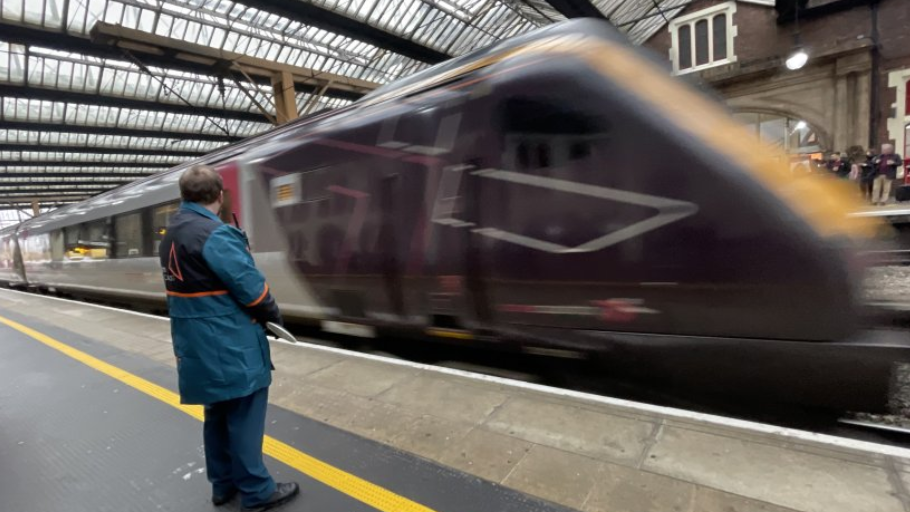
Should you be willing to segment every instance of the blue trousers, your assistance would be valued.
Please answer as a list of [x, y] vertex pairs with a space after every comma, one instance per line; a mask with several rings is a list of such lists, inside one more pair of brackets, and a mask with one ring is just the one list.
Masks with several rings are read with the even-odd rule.
[[268, 399], [268, 386], [247, 396], [216, 403], [205, 405], [204, 440], [207, 474], [215, 495], [226, 495], [239, 489], [243, 506], [252, 507], [265, 502], [275, 490], [276, 485], [263, 462], [262, 448]]

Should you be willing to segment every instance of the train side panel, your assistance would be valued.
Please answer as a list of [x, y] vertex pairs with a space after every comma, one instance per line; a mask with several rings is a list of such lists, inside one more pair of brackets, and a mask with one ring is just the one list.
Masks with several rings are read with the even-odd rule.
[[330, 315], [351, 319], [400, 321], [428, 327], [441, 317], [455, 317], [460, 326], [509, 331], [530, 327], [798, 340], [845, 339], [853, 330], [856, 311], [851, 280], [839, 247], [823, 239], [785, 205], [742, 171], [741, 163], [722, 156], [704, 142], [665, 124], [661, 116], [578, 60], [567, 58], [548, 65], [546, 74], [520, 60], [485, 70], [472, 86], [439, 90], [380, 108], [365, 109], [311, 135], [303, 135], [257, 160], [258, 193], [266, 193], [278, 225], [263, 228], [264, 239], [285, 240], [292, 263]]
[[9, 228], [0, 233], [0, 284], [15, 287], [23, 287], [27, 284], [20, 250], [15, 228]]

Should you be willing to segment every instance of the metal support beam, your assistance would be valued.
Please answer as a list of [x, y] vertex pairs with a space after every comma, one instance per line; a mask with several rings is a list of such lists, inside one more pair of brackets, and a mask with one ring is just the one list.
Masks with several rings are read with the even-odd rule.
[[[272, 76], [272, 85], [275, 102], [277, 121], [278, 126], [284, 124], [298, 117], [296, 101], [296, 97], [293, 78], [289, 72], [283, 71]], [[331, 81], [326, 84], [333, 83]]]
[[43, 181], [10, 181], [6, 180], [6, 175], [0, 178], [0, 189], [20, 188], [24, 186], [31, 187], [77, 187], [96, 186], [100, 188], [121, 186], [143, 178], [144, 177], [138, 176], [133, 179], [101, 180], [93, 179], [78, 179], [72, 180], [58, 179]]
[[[12, 179], [23, 179], [38, 180], [31, 183], [38, 184], [45, 183], [40, 180], [63, 179], [73, 178], [72, 183], [83, 183], [97, 181], [98, 183], [129, 182], [155, 174], [146, 172], [11, 172], [0, 170], [0, 183], [5, 183]], [[92, 180], [97, 178], [118, 178], [118, 180]]]
[[326, 93], [327, 87], [331, 84], [327, 84], [318, 94], [312, 94], [304, 106], [302, 110], [302, 115], [306, 115], [310, 114], [320, 98]]
[[103, 135], [112, 135], [142, 137], [223, 142], [227, 143], [241, 141], [243, 137], [229, 136], [221, 134], [192, 133], [113, 127], [59, 124], [53, 123], [9, 121], [3, 120], [3, 127], [12, 130], [38, 130], [46, 132]]
[[33, 215], [34, 216], [38, 216], [40, 213], [39, 203], [37, 200], [33, 200], [31, 204]]
[[[0, 23], [0, 40], [30, 46], [34, 46], [92, 57], [110, 59], [123, 60], [123, 54], [119, 49], [105, 44], [94, 43], [89, 39], [77, 36], [57, 33], [36, 28], [22, 26], [4, 21]], [[175, 59], [169, 55], [160, 55], [144, 54], [142, 60], [145, 65], [182, 71], [204, 76], [221, 76], [227, 78], [235, 78], [230, 72], [226, 73], [221, 69], [209, 65], [196, 62]], [[259, 85], [270, 85], [270, 80], [268, 76], [253, 76], [252, 79]]]
[[53, 200], [57, 198], [61, 198], [67, 200], [83, 200], [106, 191], [75, 191], [70, 193], [55, 191], [39, 192], [25, 191], [23, 192], [5, 192], [0, 195], [0, 201], [5, 202], [15, 202], [29, 204], [34, 200], [43, 201]]
[[[20, 209], [29, 207], [30, 203], [23, 203], [16, 201], [8, 202], [0, 204], [0, 211], [15, 211], [28, 214]], [[41, 203], [45, 208], [54, 208], [76, 203], [78, 201], [68, 200], [60, 200], [46, 201], [42, 200]], [[20, 224], [22, 219], [20, 214], [19, 219]]]
[[88, 154], [110, 154], [133, 155], [160, 156], [170, 156], [184, 158], [188, 159], [205, 155], [207, 152], [190, 151], [143, 149], [116, 148], [104, 147], [82, 146], [68, 146], [64, 145], [0, 143], [0, 151], [43, 151]]
[[30, 191], [38, 194], [47, 192], [76, 191], [80, 192], [98, 190], [105, 190], [121, 186], [126, 183], [107, 182], [105, 183], [82, 183], [68, 182], [46, 183], [8, 182], [0, 182], [0, 193], [4, 193], [22, 191]]
[[568, 18], [591, 17], [595, 18], [606, 19], [606, 15], [602, 12], [588, 0], [547, 0], [547, 2], [555, 9]]
[[178, 166], [179, 164], [163, 163], [123, 162], [95, 161], [65, 162], [42, 160], [0, 160], [0, 171], [5, 172], [5, 168], [9, 166], [15, 166], [19, 167], [23, 166], [52, 168], [62, 166], [67, 167], [90, 168], [110, 168], [114, 169], [119, 168], [157, 168], [163, 170]]
[[192, 107], [180, 104], [162, 103], [151, 101], [62, 90], [4, 84], [0, 84], [0, 96], [28, 98], [32, 99], [105, 106], [193, 115], [198, 115], [220, 119], [233, 119], [244, 121], [263, 122], [263, 117], [259, 114], [252, 112], [219, 109], [206, 107]]
[[77, 195], [75, 196], [96, 195], [111, 190], [117, 187], [109, 187], [107, 188], [66, 189], [54, 190], [40, 190], [18, 189], [8, 189], [0, 191], [0, 198], [5, 199], [13, 198], [21, 200], [26, 200], [30, 201], [36, 198], [40, 198], [48, 196], [59, 197], [70, 196]]
[[327, 82], [333, 82], [333, 93], [340, 97], [346, 96], [350, 99], [356, 99], [377, 88], [379, 84], [364, 80], [323, 71], [291, 65], [201, 45], [102, 22], [98, 22], [90, 29], [93, 42], [105, 44], [145, 55], [171, 55], [172, 59], [188, 60], [228, 71], [233, 66], [241, 66], [247, 74], [270, 77], [276, 73], [287, 73], [296, 82], [314, 89], [319, 88]]
[[274, 116], [272, 116], [269, 112], [247, 88], [243, 86], [241, 82], [235, 80], [235, 84], [260, 111], [261, 114], [269, 120], [270, 124], [274, 125], [278, 124]]
[[308, 2], [280, 0], [245, 0], [244, 4], [257, 9], [279, 15], [307, 25], [315, 26], [328, 31], [369, 43], [380, 48], [384, 48], [419, 61], [433, 64], [448, 60], [451, 56], [351, 18]]
[[[0, 23], [0, 40], [25, 45], [31, 45], [49, 49], [81, 54], [92, 57], [122, 60], [123, 56], [119, 49], [102, 44], [95, 43], [87, 38], [18, 25], [5, 21]], [[143, 62], [151, 66], [177, 70], [205, 76], [212, 76], [214, 71], [211, 66], [193, 62], [176, 60], [166, 55], [160, 56], [148, 55], [143, 58]], [[263, 77], [257, 82], [261, 85], [266, 85], [270, 82], [267, 77]]]

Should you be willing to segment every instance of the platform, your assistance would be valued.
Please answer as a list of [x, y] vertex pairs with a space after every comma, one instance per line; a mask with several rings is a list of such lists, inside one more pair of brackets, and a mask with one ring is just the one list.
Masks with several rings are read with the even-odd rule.
[[[684, 512], [910, 512], [910, 450], [835, 438], [718, 417], [600, 397], [311, 345], [274, 343], [273, 356], [277, 369], [271, 390], [266, 443], [267, 463], [277, 478], [301, 481], [303, 497], [283, 510], [443, 512], [517, 511]], [[0, 289], [0, 471], [0, 511], [213, 510], [202, 464], [200, 411], [176, 404], [174, 361], [166, 319]]]

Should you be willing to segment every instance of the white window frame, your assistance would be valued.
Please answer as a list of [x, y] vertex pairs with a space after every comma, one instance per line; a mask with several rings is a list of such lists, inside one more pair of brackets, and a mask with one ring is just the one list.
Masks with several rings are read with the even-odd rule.
[[[674, 19], [669, 25], [671, 36], [671, 47], [669, 51], [669, 56], [673, 66], [674, 74], [681, 75], [736, 62], [736, 58], [734, 46], [734, 40], [737, 34], [737, 28], [733, 21], [736, 10], [736, 2], [732, 0], [727, 2]], [[695, 28], [695, 24], [702, 20], [708, 21], [708, 41], [709, 63], [679, 70], [679, 29], [683, 26], [690, 25], [691, 60], [696, 63], [696, 46], [697, 40]], [[713, 18], [720, 14], [725, 14], [727, 23], [726, 32], [727, 59], [713, 60], [714, 44]]]
[[[910, 88], [910, 67], [896, 70], [890, 72], [888, 78], [888, 87], [896, 89], [896, 102], [892, 104], [896, 115], [886, 120], [889, 139], [895, 140], [895, 151], [899, 153], [906, 150], [908, 145], [907, 136], [907, 126], [910, 125], [910, 115], [906, 115], [907, 108], [906, 101], [907, 100], [906, 93], [908, 88]], [[909, 155], [901, 154], [904, 159]], [[876, 151], [881, 149], [878, 147], [874, 147]]]

